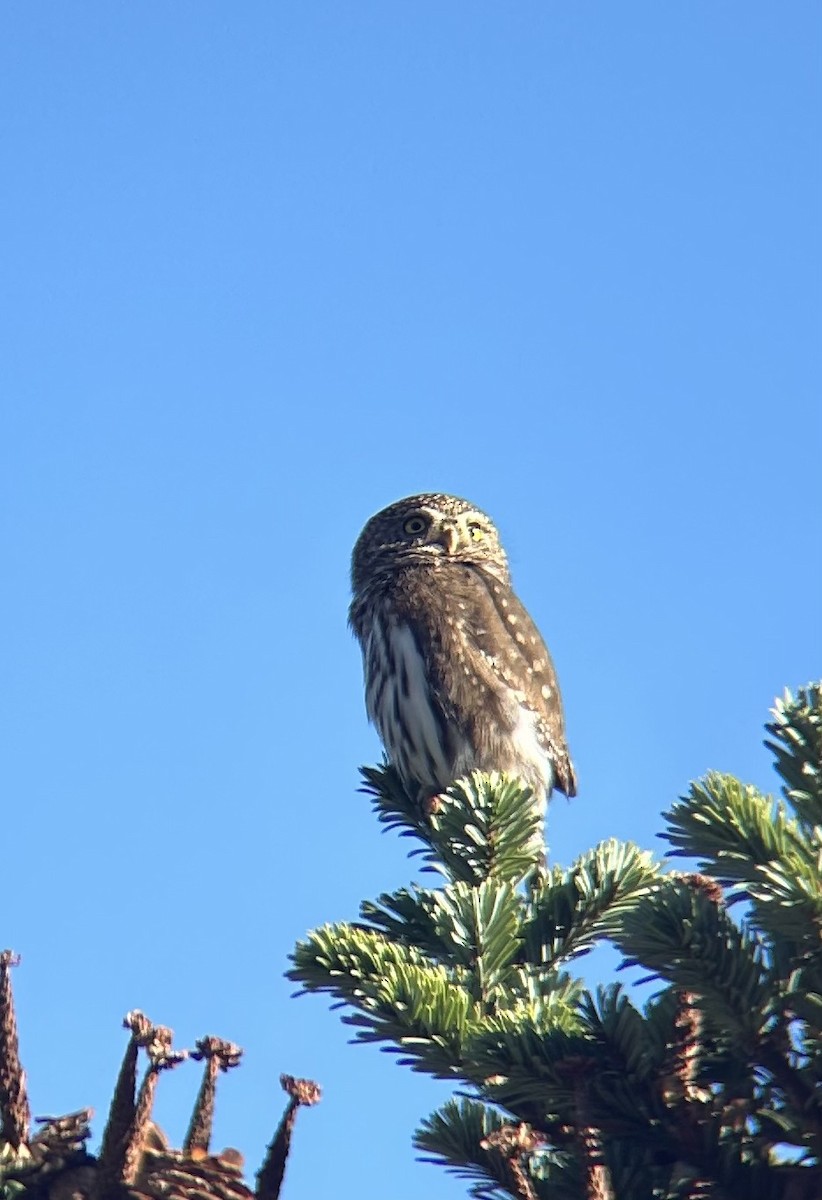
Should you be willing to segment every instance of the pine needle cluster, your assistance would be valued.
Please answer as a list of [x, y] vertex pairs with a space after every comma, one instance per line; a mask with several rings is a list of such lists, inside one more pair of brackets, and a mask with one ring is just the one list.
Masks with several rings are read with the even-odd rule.
[[[630, 843], [602, 842], [567, 868], [545, 866], [539, 813], [527, 788], [503, 776], [474, 775], [459, 782], [421, 812], [389, 766], [363, 772], [377, 818], [415, 841], [424, 865], [442, 875], [439, 887], [411, 885], [362, 904], [359, 922], [323, 926], [296, 947], [290, 975], [305, 991], [327, 993], [343, 1006], [357, 1042], [379, 1042], [411, 1069], [454, 1082], [457, 1094], [418, 1129], [415, 1144], [427, 1157], [464, 1177], [477, 1200], [510, 1196], [531, 1200], [815, 1200], [822, 1194], [822, 687], [816, 684], [778, 701], [767, 729], [783, 789], [777, 800], [729, 776], [711, 772], [665, 813], [671, 855], [696, 860], [687, 873], [670, 869]], [[618, 983], [590, 991], [572, 971], [575, 959], [606, 939], [659, 985], [651, 1000], [637, 1005]]]

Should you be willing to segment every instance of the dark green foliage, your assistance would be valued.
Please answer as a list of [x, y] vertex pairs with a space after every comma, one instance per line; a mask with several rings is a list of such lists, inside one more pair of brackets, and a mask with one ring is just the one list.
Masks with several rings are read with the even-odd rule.
[[630, 965], [644, 965], [681, 990], [697, 994], [735, 1042], [746, 1043], [761, 1035], [771, 1019], [771, 989], [762, 942], [749, 927], [741, 928], [734, 923], [726, 907], [689, 879], [669, 877], [662, 881], [652, 895], [640, 901], [632, 911], [625, 914], [622, 930], [615, 939]]
[[[368, 769], [365, 780], [381, 823], [417, 840], [424, 864], [445, 876], [441, 887], [409, 886], [362, 905], [360, 923], [325, 926], [296, 948], [291, 978], [346, 1005], [358, 1041], [380, 1041], [414, 1069], [461, 1083], [464, 1094], [424, 1121], [415, 1139], [421, 1152], [466, 1179], [477, 1198], [513, 1196], [535, 1200], [819, 1200], [822, 1190], [822, 688], [816, 685], [778, 702], [768, 730], [784, 790], [778, 801], [728, 775], [710, 772], [669, 809], [666, 834], [674, 855], [696, 860], [699, 873], [664, 872], [649, 854], [629, 844], [603, 842], [566, 869], [543, 862], [541, 816], [528, 790], [506, 777], [472, 775], [424, 809], [406, 795], [391, 768]], [[570, 964], [604, 938], [661, 985], [645, 1006], [636, 1006], [618, 984], [591, 992], [566, 972]]]

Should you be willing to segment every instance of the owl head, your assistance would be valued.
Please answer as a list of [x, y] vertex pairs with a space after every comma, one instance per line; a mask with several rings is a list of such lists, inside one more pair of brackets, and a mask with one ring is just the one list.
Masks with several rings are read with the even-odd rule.
[[389, 573], [399, 566], [448, 561], [481, 566], [505, 583], [509, 580], [507, 559], [500, 543], [498, 531], [488, 516], [464, 499], [444, 494], [421, 494], [399, 500], [379, 512], [368, 521], [355, 545], [352, 558], [352, 587], [356, 595], [376, 576]]

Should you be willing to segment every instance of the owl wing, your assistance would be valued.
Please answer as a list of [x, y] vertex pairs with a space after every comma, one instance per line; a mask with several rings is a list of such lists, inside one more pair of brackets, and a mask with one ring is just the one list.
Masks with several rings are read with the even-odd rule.
[[483, 625], [472, 631], [478, 647], [487, 659], [492, 670], [506, 685], [524, 696], [524, 704], [537, 715], [539, 733], [553, 766], [555, 778], [554, 785], [569, 798], [576, 796], [577, 784], [575, 771], [566, 742], [563, 707], [554, 664], [542, 637], [525, 607], [510, 587], [488, 577], [485, 572], [475, 571], [472, 586], [476, 591], [478, 601], [483, 594], [489, 599], [478, 606], [485, 618]]

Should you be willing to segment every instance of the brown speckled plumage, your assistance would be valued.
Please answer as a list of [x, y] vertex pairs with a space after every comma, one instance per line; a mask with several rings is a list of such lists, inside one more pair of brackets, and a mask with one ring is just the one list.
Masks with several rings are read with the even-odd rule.
[[540, 797], [555, 787], [573, 797], [577, 783], [565, 739], [562, 705], [553, 664], [538, 630], [512, 589], [506, 556], [490, 518], [465, 500], [442, 494], [423, 494], [398, 501], [370, 518], [353, 549], [350, 621], [363, 651], [367, 706], [388, 753], [409, 788], [429, 797], [472, 769], [505, 771], [523, 778]]

